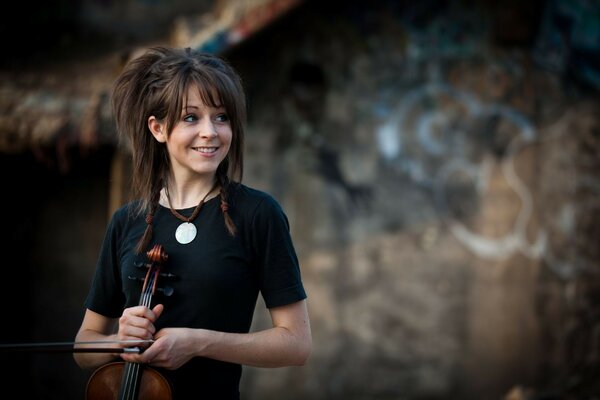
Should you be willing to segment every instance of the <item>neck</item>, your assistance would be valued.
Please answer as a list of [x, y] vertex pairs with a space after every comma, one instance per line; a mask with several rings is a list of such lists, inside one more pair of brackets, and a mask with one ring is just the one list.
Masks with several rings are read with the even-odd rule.
[[169, 207], [169, 200], [172, 207], [176, 209], [180, 209], [196, 207], [202, 199], [208, 200], [216, 195], [216, 187], [214, 178], [209, 181], [204, 182], [191, 182], [183, 184], [179, 184], [176, 182], [169, 184], [167, 190], [163, 189], [161, 196], [161, 203], [167, 207]]

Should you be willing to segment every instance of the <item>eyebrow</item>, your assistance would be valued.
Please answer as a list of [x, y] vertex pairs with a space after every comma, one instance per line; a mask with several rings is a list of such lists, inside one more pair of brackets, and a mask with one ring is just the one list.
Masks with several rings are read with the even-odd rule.
[[190, 109], [194, 109], [198, 110], [204, 108], [214, 108], [218, 109], [225, 108], [225, 106], [224, 105], [212, 107], [213, 106], [204, 106], [186, 105], [183, 109], [184, 111]]

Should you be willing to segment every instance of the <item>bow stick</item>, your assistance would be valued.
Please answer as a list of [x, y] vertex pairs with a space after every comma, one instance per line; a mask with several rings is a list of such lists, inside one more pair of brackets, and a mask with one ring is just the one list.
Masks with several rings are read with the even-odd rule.
[[44, 352], [55, 352], [78, 353], [82, 352], [95, 353], [130, 353], [137, 354], [141, 353], [140, 347], [115, 347], [111, 348], [93, 347], [74, 347], [80, 345], [107, 344], [129, 344], [133, 345], [148, 344], [152, 344], [155, 340], [126, 340], [124, 341], [93, 341], [71, 342], [58, 342], [34, 343], [0, 344], [0, 352], [5, 351], [21, 351]]

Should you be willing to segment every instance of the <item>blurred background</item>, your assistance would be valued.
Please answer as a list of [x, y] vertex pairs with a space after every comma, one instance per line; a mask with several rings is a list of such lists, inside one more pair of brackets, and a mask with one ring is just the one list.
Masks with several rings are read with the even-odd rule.
[[[240, 73], [246, 86], [249, 108], [244, 183], [274, 194], [289, 217], [308, 295], [314, 346], [307, 366], [278, 369], [246, 368], [241, 382], [244, 399], [345, 399], [349, 400], [428, 399], [488, 399], [493, 400], [600, 399], [600, 3], [593, 0], [408, 1], [224, 0], [51, 0], [37, 3], [13, 2], [0, 16], [0, 164], [3, 188], [2, 273], [0, 342], [72, 341], [78, 328], [104, 230], [112, 211], [129, 199], [129, 152], [117, 141], [108, 102], [111, 85], [126, 61], [148, 45], [163, 44], [192, 47], [223, 55]], [[82, 399], [90, 371], [79, 370], [69, 354], [0, 354], [5, 366], [1, 384], [19, 398]], [[269, 326], [269, 318], [260, 299], [253, 329]]]

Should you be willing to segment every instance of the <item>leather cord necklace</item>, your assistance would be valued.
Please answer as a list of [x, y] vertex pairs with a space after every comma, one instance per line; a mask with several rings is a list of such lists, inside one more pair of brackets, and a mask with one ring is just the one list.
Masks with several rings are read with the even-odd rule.
[[177, 218], [183, 222], [178, 226], [175, 233], [175, 237], [178, 243], [183, 244], [187, 244], [193, 241], [197, 234], [197, 228], [192, 222], [199, 213], [208, 196], [216, 187], [216, 183], [206, 194], [195, 208], [190, 217], [185, 217], [176, 210], [172, 206], [168, 190], [166, 187], [165, 192], [171, 213]]

